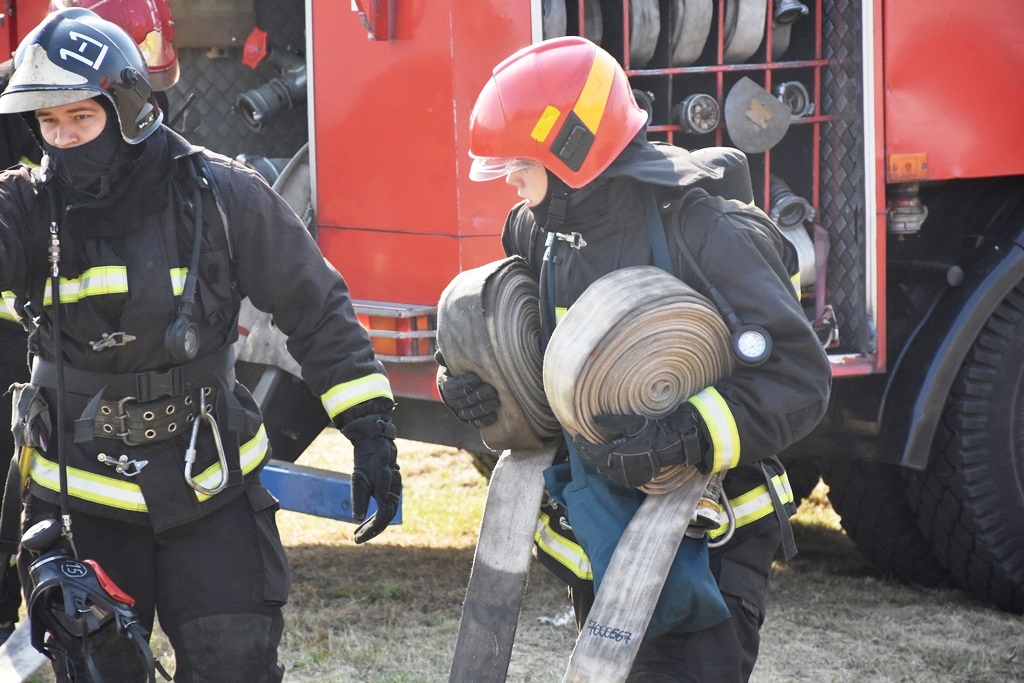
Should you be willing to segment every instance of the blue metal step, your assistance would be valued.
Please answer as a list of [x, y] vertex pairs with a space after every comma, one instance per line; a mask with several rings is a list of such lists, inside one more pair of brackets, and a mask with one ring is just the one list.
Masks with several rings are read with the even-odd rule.
[[[264, 486], [277, 497], [283, 509], [357, 524], [352, 512], [351, 479], [349, 474], [314, 468], [278, 460], [271, 459], [261, 472], [261, 480]], [[390, 524], [400, 524], [402, 519], [402, 505], [400, 499], [398, 512]], [[376, 503], [371, 497], [367, 519], [377, 510]]]

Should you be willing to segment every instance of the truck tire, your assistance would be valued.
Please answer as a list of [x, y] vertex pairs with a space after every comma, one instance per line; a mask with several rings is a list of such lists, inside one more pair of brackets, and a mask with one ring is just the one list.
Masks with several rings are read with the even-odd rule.
[[481, 475], [489, 481], [501, 453], [490, 451], [483, 451], [471, 450], [467, 451], [472, 457], [474, 466]]
[[1024, 313], [1024, 284], [1020, 284], [999, 305], [978, 337], [959, 372], [947, 402], [932, 448], [932, 459], [927, 470], [910, 474], [912, 504], [916, 507], [919, 524], [930, 539], [933, 551], [960, 586], [976, 597], [1009, 612], [1024, 613], [1024, 481]]
[[896, 466], [879, 463], [843, 460], [836, 458], [822, 462], [822, 475], [829, 488], [829, 499], [835, 511], [840, 515], [842, 527], [861, 553], [885, 576], [907, 583], [912, 583], [930, 587], [949, 585], [948, 574], [933, 554], [928, 540], [917, 526], [916, 517], [907, 497], [907, 488], [901, 469]]
[[804, 457], [796, 458], [788, 458], [782, 455], [781, 459], [785, 467], [794, 497], [794, 504], [799, 507], [802, 501], [810, 495], [820, 480], [820, 472], [818, 464], [814, 459]]

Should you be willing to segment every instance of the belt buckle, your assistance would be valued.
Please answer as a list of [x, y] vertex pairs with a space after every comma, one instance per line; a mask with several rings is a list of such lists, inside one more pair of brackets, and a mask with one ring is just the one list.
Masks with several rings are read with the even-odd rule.
[[119, 420], [120, 431], [116, 436], [120, 437], [125, 444], [130, 446], [134, 444], [129, 440], [130, 434], [127, 424], [129, 416], [125, 407], [128, 402], [138, 402], [137, 398], [133, 396], [126, 396], [118, 401], [118, 415], [115, 417]]

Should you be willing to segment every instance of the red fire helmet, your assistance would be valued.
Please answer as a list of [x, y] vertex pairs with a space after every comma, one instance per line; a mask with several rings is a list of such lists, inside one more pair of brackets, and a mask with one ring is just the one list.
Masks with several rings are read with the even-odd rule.
[[470, 155], [475, 159], [469, 176], [476, 181], [500, 177], [518, 161], [529, 159], [540, 163], [572, 188], [583, 187], [604, 171], [647, 122], [647, 114], [636, 102], [624, 70], [609, 53], [587, 39], [571, 36], [546, 40], [518, 51], [499, 64], [478, 97], [470, 118]]
[[166, 90], [177, 82], [179, 75], [179, 66], [173, 42], [174, 36], [174, 24], [168, 0], [50, 0], [50, 11], [73, 7], [90, 9], [102, 18], [124, 29], [138, 45], [145, 59], [150, 75], [150, 81], [154, 91]]

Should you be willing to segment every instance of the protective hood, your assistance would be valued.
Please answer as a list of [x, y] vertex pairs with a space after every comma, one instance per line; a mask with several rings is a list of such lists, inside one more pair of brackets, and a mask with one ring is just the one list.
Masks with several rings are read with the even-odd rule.
[[709, 147], [691, 151], [666, 143], [649, 141], [642, 133], [635, 138], [599, 177], [605, 179], [627, 177], [656, 186], [685, 188], [700, 186], [713, 195], [718, 195], [748, 203], [754, 201], [746, 155], [738, 149], [724, 147]]

